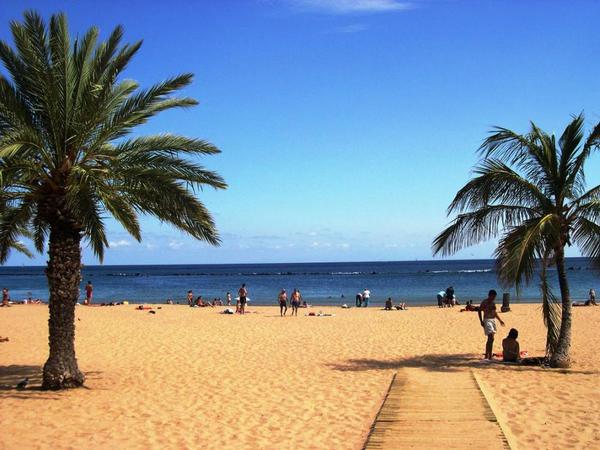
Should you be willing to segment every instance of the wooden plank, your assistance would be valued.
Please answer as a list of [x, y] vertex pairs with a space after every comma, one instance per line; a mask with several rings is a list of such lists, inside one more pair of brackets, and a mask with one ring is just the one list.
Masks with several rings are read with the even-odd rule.
[[471, 372], [445, 372], [425, 371], [417, 369], [405, 369], [400, 373], [394, 374], [363, 449], [443, 448], [463, 448], [510, 449], [509, 444], [500, 426], [494, 413]]

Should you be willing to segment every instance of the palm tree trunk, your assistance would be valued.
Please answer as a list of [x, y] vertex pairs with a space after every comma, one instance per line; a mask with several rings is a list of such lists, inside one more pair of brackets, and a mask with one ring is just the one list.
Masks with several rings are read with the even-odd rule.
[[81, 250], [80, 245], [81, 237], [79, 232], [62, 224], [52, 225], [49, 240], [49, 259], [46, 271], [49, 288], [49, 357], [43, 368], [43, 389], [61, 389], [81, 386], [86, 378], [78, 368], [74, 347], [75, 329], [74, 318], [75, 308], [79, 295], [79, 287], [81, 279]]
[[572, 310], [570, 295], [564, 261], [564, 250], [562, 247], [556, 254], [556, 265], [558, 274], [558, 278], [561, 294], [562, 306], [561, 325], [556, 352], [551, 356], [550, 363], [552, 367], [563, 368], [569, 368], [571, 363], [570, 358], [571, 332], [572, 319], [571, 308]]

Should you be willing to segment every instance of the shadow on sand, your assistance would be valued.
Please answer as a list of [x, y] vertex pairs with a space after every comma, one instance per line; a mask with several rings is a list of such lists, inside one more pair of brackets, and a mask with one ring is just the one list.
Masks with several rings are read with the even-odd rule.
[[[42, 379], [42, 366], [28, 365], [12, 365], [8, 366], [0, 366], [0, 400], [5, 398], [41, 400], [39, 399], [49, 400], [56, 400], [60, 398], [55, 394], [61, 391], [46, 391], [41, 389]], [[28, 377], [28, 384], [26, 389], [20, 390], [16, 388], [17, 384]], [[88, 381], [102, 372], [84, 372]], [[81, 387], [85, 389], [91, 389], [85, 385]]]
[[430, 354], [392, 360], [364, 359], [350, 359], [345, 362], [336, 364], [328, 364], [332, 370], [347, 371], [392, 370], [406, 368], [419, 368], [431, 371], [442, 372], [450, 372], [468, 369], [485, 369], [520, 371], [528, 370], [545, 371], [557, 373], [571, 374], [594, 375], [600, 374], [600, 370], [553, 369], [539, 365], [531, 365], [509, 364], [498, 361], [489, 362], [482, 360], [482, 358], [472, 354]]

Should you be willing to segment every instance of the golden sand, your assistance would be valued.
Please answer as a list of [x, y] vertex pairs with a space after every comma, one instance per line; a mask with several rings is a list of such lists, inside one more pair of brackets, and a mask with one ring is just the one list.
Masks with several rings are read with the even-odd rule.
[[[35, 389], [40, 383], [40, 369], [47, 355], [47, 307], [32, 305], [0, 309], [0, 336], [9, 336], [10, 342], [0, 343], [0, 448], [167, 448], [361, 449], [394, 372], [411, 371], [410, 375], [475, 371], [510, 443], [521, 448], [600, 448], [600, 435], [597, 424], [600, 407], [600, 352], [597, 345], [600, 322], [600, 307], [574, 309], [573, 369], [565, 371], [481, 363], [485, 339], [475, 313], [429, 307], [389, 312], [378, 309], [312, 308], [316, 311], [335, 313], [335, 317], [306, 317], [303, 309], [298, 317], [280, 318], [276, 307], [257, 307], [244, 317], [218, 314], [222, 308], [192, 308], [164, 305], [155, 315], [128, 306], [77, 308], [77, 349], [80, 368], [87, 373], [86, 389], [49, 393]], [[503, 316], [508, 326], [497, 337], [504, 337], [511, 326], [519, 330], [521, 347], [534, 356], [543, 354], [545, 334], [539, 305], [514, 305], [513, 311]], [[28, 375], [34, 388], [19, 392], [13, 386]], [[497, 339], [495, 351], [499, 351], [501, 339]]]

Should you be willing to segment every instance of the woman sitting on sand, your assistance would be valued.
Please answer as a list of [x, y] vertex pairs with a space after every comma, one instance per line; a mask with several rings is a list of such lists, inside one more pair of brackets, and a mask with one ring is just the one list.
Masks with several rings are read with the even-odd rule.
[[520, 359], [520, 346], [517, 340], [518, 336], [518, 331], [513, 327], [509, 332], [508, 336], [502, 341], [503, 351], [503, 362], [518, 362]]

